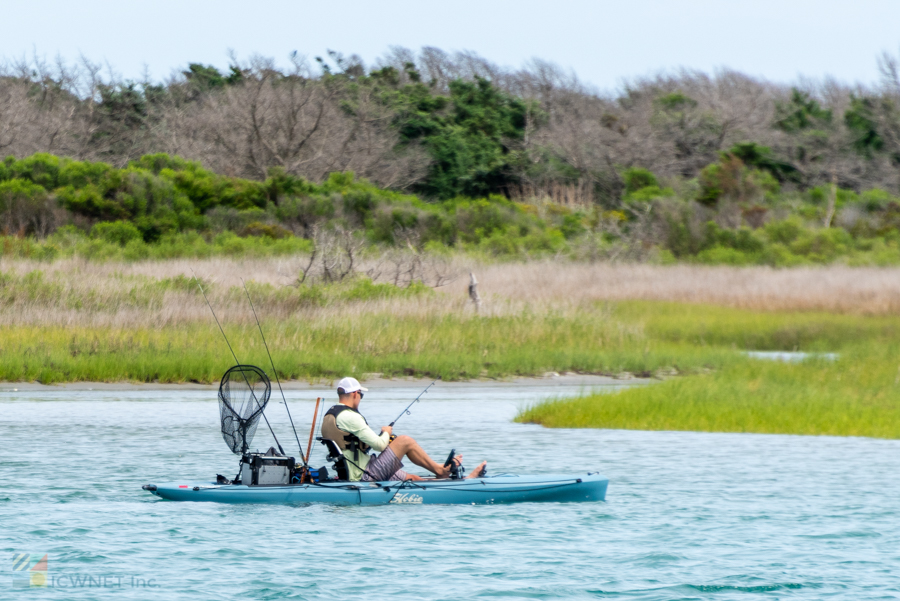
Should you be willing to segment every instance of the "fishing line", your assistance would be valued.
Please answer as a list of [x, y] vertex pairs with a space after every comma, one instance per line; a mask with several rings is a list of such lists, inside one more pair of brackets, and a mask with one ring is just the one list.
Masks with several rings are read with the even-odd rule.
[[290, 411], [278, 377], [274, 362], [272, 358], [259, 320], [250, 296], [243, 279], [241, 277], [242, 286], [246, 294], [260, 332], [274, 374], [289, 417], [290, 423], [296, 439], [301, 457], [303, 461], [304, 465], [308, 467], [308, 462], [303, 452], [301, 443], [292, 419]]
[[[234, 359], [236, 365], [241, 365], [237, 358], [213, 309], [193, 269], [191, 269], [194, 279], [214, 317], [216, 323], [219, 328]], [[265, 415], [263, 408], [262, 415], [282, 455], [286, 455]], [[246, 374], [242, 371], [243, 376], [250, 392], [251, 396], [258, 406], [262, 407], [247, 379]]]

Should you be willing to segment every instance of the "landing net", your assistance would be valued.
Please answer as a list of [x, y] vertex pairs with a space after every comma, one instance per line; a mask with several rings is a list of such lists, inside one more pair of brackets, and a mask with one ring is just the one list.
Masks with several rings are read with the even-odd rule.
[[221, 430], [225, 441], [233, 453], [238, 454], [246, 453], [255, 434], [258, 423], [270, 398], [271, 388], [269, 380], [263, 371], [257, 367], [249, 365], [238, 365], [229, 369], [224, 375], [221, 382], [218, 395], [219, 401]]

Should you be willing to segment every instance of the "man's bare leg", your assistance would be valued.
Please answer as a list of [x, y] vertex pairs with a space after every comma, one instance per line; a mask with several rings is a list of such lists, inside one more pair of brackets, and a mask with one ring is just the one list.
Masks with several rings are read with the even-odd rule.
[[[404, 456], [408, 457], [411, 462], [431, 472], [440, 478], [445, 478], [449, 476], [450, 472], [450, 468], [436, 463], [421, 447], [414, 439], [408, 436], [403, 435], [397, 437], [389, 446], [394, 454], [401, 460]], [[487, 462], [482, 462], [468, 477], [477, 477]], [[460, 466], [462, 461], [462, 454], [454, 456], [455, 462]], [[420, 479], [420, 478], [414, 476], [413, 480]]]
[[402, 435], [396, 438], [390, 443], [389, 447], [398, 458], [402, 460], [404, 456], [408, 457], [411, 462], [431, 472], [440, 477], [446, 477], [449, 473], [449, 469], [438, 464], [433, 460], [428, 455], [414, 439], [408, 436]]

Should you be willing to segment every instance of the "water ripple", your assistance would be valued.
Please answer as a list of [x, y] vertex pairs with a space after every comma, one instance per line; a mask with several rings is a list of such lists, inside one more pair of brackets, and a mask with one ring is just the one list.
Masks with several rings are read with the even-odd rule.
[[[851, 438], [586, 430], [552, 430], [509, 422], [516, 409], [541, 397], [576, 392], [547, 387], [474, 387], [433, 390], [397, 430], [414, 435], [439, 458], [452, 446], [465, 453], [468, 465], [487, 458], [492, 474], [569, 472], [578, 464], [611, 477], [607, 503], [569, 505], [338, 507], [316, 505], [248, 506], [162, 502], [139, 489], [144, 482], [207, 478], [236, 472], [237, 463], [220, 439], [214, 395], [208, 393], [96, 392], [0, 393], [4, 417], [0, 430], [6, 453], [0, 465], [0, 514], [3, 552], [49, 553], [50, 574], [62, 579], [60, 599], [104, 599], [110, 591], [68, 584], [102, 576], [123, 583], [114, 594], [123, 599], [332, 599], [336, 598], [449, 599], [484, 598], [523, 599], [882, 599], [900, 595], [900, 483], [900, 442]], [[418, 391], [399, 388], [370, 392], [363, 408], [371, 423], [389, 422]], [[331, 396], [331, 391], [291, 392], [293, 417], [311, 415], [314, 396]], [[287, 418], [275, 405], [267, 413], [277, 431], [290, 440]], [[6, 580], [0, 587], [0, 599], [22, 599]], [[255, 444], [264, 449], [272, 442], [261, 429]]]

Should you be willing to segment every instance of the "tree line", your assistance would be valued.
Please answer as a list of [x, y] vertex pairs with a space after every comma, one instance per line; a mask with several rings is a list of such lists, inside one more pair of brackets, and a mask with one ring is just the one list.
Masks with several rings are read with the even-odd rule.
[[[164, 82], [126, 80], [108, 73], [91, 61], [49, 63], [39, 59], [7, 61], [0, 70], [0, 153], [21, 158], [40, 152], [123, 167], [147, 154], [164, 153], [199, 162], [218, 174], [263, 181], [275, 170], [319, 183], [335, 171], [351, 171], [382, 187], [406, 191], [434, 200], [499, 194], [513, 198], [534, 195], [615, 207], [628, 185], [623, 174], [630, 168], [647, 169], [660, 178], [697, 178], [726, 153], [742, 163], [759, 159], [784, 188], [804, 190], [834, 181], [843, 189], [900, 191], [900, 74], [895, 56], [880, 57], [882, 81], [870, 87], [846, 85], [829, 79], [782, 86], [725, 69], [712, 75], [688, 70], [631, 80], [614, 94], [601, 93], [555, 65], [535, 59], [522, 69], [505, 69], [471, 53], [450, 54], [431, 47], [415, 52], [397, 47], [368, 67], [358, 57], [332, 52], [311, 62], [293, 56], [288, 67], [279, 67], [269, 58], [234, 59], [226, 73], [194, 62]], [[756, 150], [742, 156], [732, 150], [750, 142]]]

